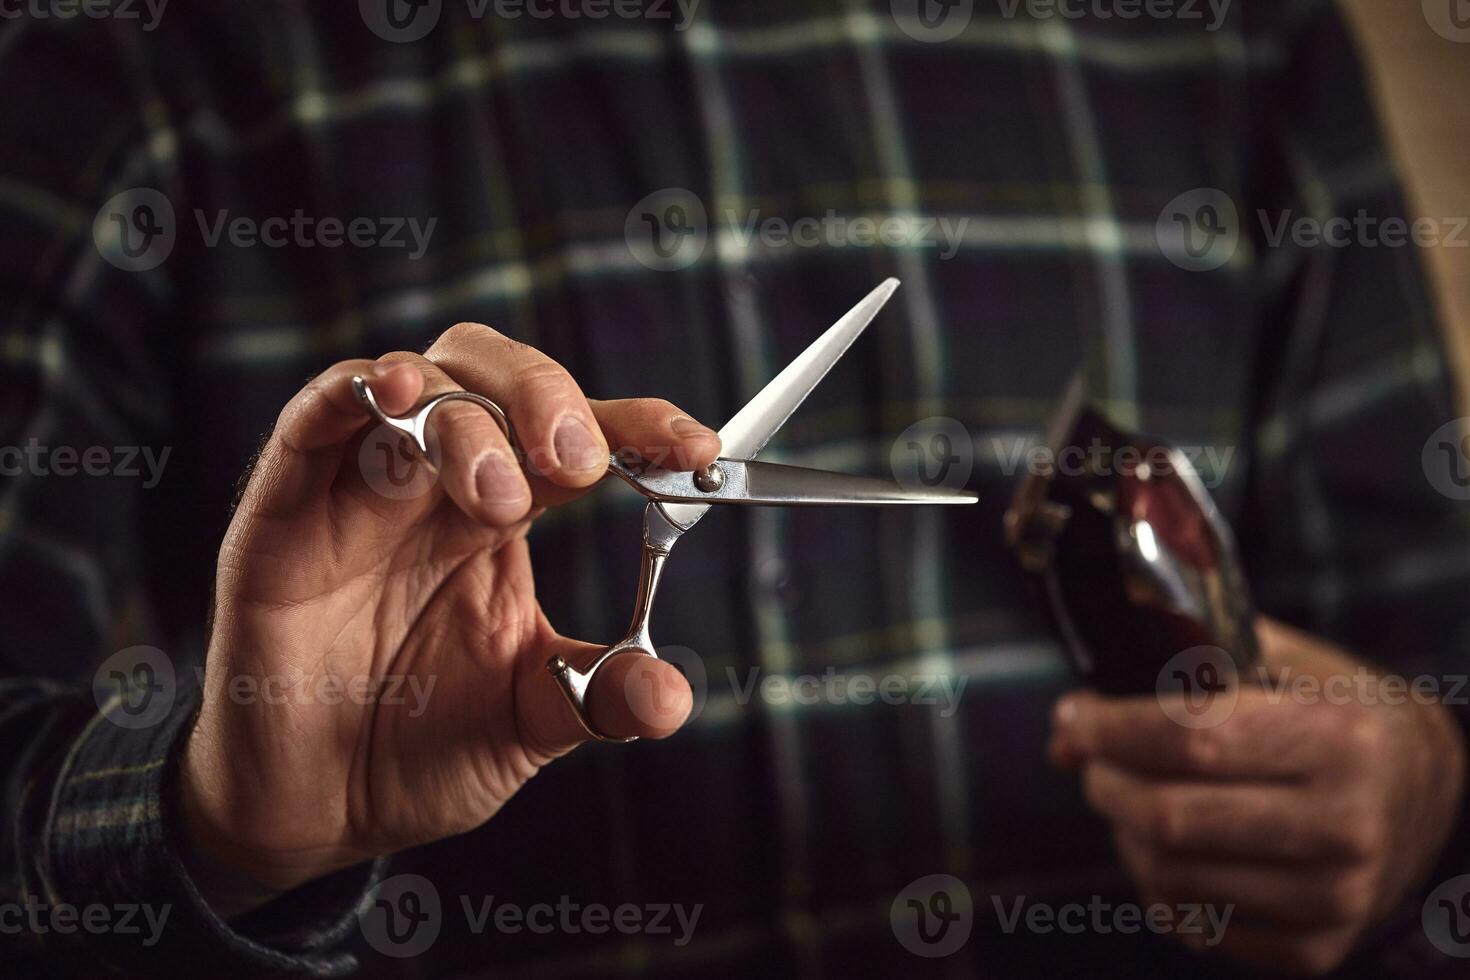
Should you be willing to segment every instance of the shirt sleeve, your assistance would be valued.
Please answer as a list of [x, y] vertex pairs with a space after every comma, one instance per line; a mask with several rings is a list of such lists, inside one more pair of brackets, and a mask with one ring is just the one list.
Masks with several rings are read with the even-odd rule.
[[340, 974], [353, 968], [352, 957], [336, 952], [379, 869], [353, 868], [304, 887], [228, 924], [203, 899], [184, 865], [176, 789], [178, 754], [197, 707], [200, 649], [157, 649], [146, 583], [157, 561], [157, 530], [145, 532], [144, 504], [166, 465], [173, 432], [173, 367], [186, 340], [175, 270], [154, 260], [168, 248], [166, 209], [187, 199], [163, 102], [149, 86], [136, 30], [116, 20], [22, 18], [7, 23], [0, 52], [0, 128], [7, 135], [0, 153], [0, 463], [0, 737], [0, 925], [12, 969], [41, 974], [197, 975]]
[[[1265, 324], [1258, 371], [1250, 502], [1241, 537], [1260, 610], [1325, 637], [1397, 674], [1430, 684], [1470, 732], [1465, 680], [1470, 650], [1470, 466], [1446, 344], [1424, 269], [1423, 249], [1466, 242], [1465, 224], [1450, 218], [1416, 216], [1410, 211], [1366, 92], [1352, 39], [1331, 2], [1278, 4], [1282, 41], [1261, 46], [1261, 59], [1275, 64], [1254, 91], [1258, 198], [1247, 220], [1259, 258], [1259, 296]], [[1426, 893], [1448, 877], [1470, 871], [1470, 826], [1464, 812], [1437, 868], [1374, 952], [1404, 975], [1454, 962], [1426, 941], [1419, 914]], [[1312, 245], [1315, 228], [1325, 237]]]

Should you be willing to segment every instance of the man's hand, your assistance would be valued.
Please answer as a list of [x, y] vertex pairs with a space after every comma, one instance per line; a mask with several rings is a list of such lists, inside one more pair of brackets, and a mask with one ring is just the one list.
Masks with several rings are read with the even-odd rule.
[[[1305, 974], [1325, 973], [1343, 960], [1367, 930], [1391, 912], [1430, 871], [1456, 816], [1464, 783], [1465, 746], [1455, 722], [1441, 705], [1403, 696], [1402, 686], [1389, 698], [1375, 680], [1364, 684], [1364, 664], [1320, 640], [1264, 619], [1258, 629], [1267, 673], [1287, 684], [1242, 685], [1234, 710], [1217, 726], [1192, 728], [1177, 725], [1155, 697], [1110, 699], [1088, 693], [1068, 695], [1057, 704], [1050, 753], [1055, 764], [1081, 769], [1087, 800], [1112, 824], [1117, 849], [1147, 902], [1234, 905], [1234, 912], [1219, 948], [1257, 966]], [[1347, 691], [1351, 696], [1294, 696], [1291, 680], [1303, 676], [1338, 680], [1326, 692]], [[1202, 946], [1200, 937], [1180, 936], [1188, 944]]]
[[[539, 768], [583, 742], [585, 735], [544, 664], [555, 654], [583, 668], [602, 648], [558, 636], [538, 606], [525, 535], [535, 516], [590, 489], [605, 473], [610, 443], [677, 469], [697, 469], [719, 456], [718, 436], [660, 400], [589, 402], [559, 364], [476, 323], [449, 330], [424, 356], [402, 353], [337, 364], [310, 382], [284, 409], [260, 457], [221, 548], [203, 707], [185, 753], [182, 772], [183, 807], [194, 845], [210, 866], [281, 891], [368, 858], [466, 831], [486, 822]], [[679, 728], [690, 710], [691, 694], [681, 674], [663, 661], [630, 655], [611, 660], [588, 695], [593, 722], [612, 736], [664, 737]], [[489, 413], [465, 401], [445, 404], [431, 418], [439, 466], [437, 480], [423, 464], [398, 459], [351, 389], [354, 374], [366, 378], [384, 412], [399, 416], [436, 393], [466, 388], [505, 407], [528, 461], [524, 469]], [[418, 489], [397, 476], [417, 465]]]

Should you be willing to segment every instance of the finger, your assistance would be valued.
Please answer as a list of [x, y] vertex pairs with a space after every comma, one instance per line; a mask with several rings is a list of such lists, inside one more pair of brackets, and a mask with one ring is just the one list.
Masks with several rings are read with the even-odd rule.
[[712, 463], [719, 457], [721, 447], [718, 433], [689, 417], [676, 406], [661, 399], [639, 398], [610, 401], [593, 401], [591, 405], [603, 432], [615, 452], [630, 450], [643, 460], [665, 469], [687, 471], [700, 469]]
[[[609, 659], [595, 676], [587, 696], [588, 713], [595, 730], [611, 738], [664, 738], [674, 733], [687, 719], [693, 705], [693, 695], [683, 675], [670, 663], [630, 651]], [[523, 741], [534, 762], [540, 766], [590, 739], [555, 680], [548, 674], [543, 663], [528, 665], [517, 684], [517, 702]], [[579, 670], [586, 670], [606, 648], [557, 637], [546, 651], [547, 656], [560, 655]]]
[[588, 488], [602, 477], [608, 462], [608, 447], [594, 414], [580, 388], [567, 371], [546, 355], [480, 324], [461, 323], [443, 334], [425, 354], [463, 388], [483, 395], [498, 403], [509, 416], [530, 472], [558, 487]]
[[[444, 490], [465, 514], [482, 525], [508, 527], [523, 521], [532, 506], [531, 491], [520, 462], [495, 418], [485, 408], [467, 401], [447, 401], [436, 407], [426, 421], [426, 438]], [[460, 385], [431, 361], [419, 354], [396, 352], [379, 359], [384, 363], [407, 366], [418, 372], [422, 380], [422, 401], [460, 389]]]
[[1220, 951], [1274, 975], [1307, 976], [1320, 976], [1334, 970], [1352, 950], [1359, 932], [1358, 928], [1351, 926], [1329, 926], [1320, 928], [1260, 925], [1243, 921], [1231, 924], [1223, 931], [1223, 939], [1211, 948], [1207, 946], [1206, 937], [1192, 936], [1179, 937], [1191, 948]]
[[1371, 857], [1351, 830], [1356, 821], [1331, 799], [1323, 799], [1302, 787], [1277, 783], [1233, 784], [1163, 781], [1142, 776], [1101, 761], [1087, 764], [1083, 777], [1084, 796], [1092, 808], [1111, 822], [1116, 830], [1144, 842], [1161, 855], [1183, 858], [1196, 857], [1219, 861], [1279, 861], [1350, 865]]
[[351, 360], [337, 363], [315, 377], [284, 406], [256, 464], [241, 507], [266, 515], [285, 516], [320, 499], [335, 477], [344, 444], [367, 425], [371, 417], [352, 389], [352, 377], [366, 377], [384, 411], [392, 415], [409, 409], [422, 392], [422, 377], [418, 372], [368, 360]]
[[1251, 923], [1275, 925], [1330, 926], [1364, 921], [1377, 903], [1371, 870], [1340, 871], [1263, 863], [1219, 862], [1163, 855], [1146, 843], [1124, 832], [1114, 837], [1121, 858], [1144, 892], [1171, 906], [1204, 906], [1218, 921], [1229, 910]]
[[1213, 778], [1287, 778], [1308, 776], [1333, 767], [1335, 741], [1330, 735], [1330, 719], [1314, 705], [1272, 699], [1258, 687], [1239, 688], [1234, 709], [1224, 720], [1211, 726], [1187, 727], [1172, 720], [1181, 714], [1165, 711], [1157, 697], [1111, 698], [1088, 692], [1066, 695], [1053, 714], [1054, 731], [1065, 747], [1054, 751], [1109, 761], [1140, 772]]
[[612, 657], [597, 674], [588, 692], [588, 712], [594, 726], [599, 732], [614, 738], [637, 737], [659, 739], [673, 735], [689, 717], [693, 703], [692, 691], [683, 674], [669, 662], [631, 652]]

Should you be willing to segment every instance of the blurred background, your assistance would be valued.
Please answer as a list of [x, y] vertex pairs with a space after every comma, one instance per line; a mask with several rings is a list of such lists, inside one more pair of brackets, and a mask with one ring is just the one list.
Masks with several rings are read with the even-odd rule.
[[[1470, 215], [1470, 182], [1465, 171], [1470, 155], [1470, 101], [1463, 96], [1470, 88], [1470, 46], [1446, 44], [1419, 13], [1420, 0], [1340, 0], [1360, 34], [1389, 138], [1401, 165], [1411, 202], [1419, 216]], [[1470, 412], [1470, 258], [1470, 248], [1441, 247], [1425, 251], [1439, 296], [1452, 347], [1458, 361], [1462, 405]], [[1466, 12], [1470, 17], [1470, 3], [1459, 0]]]

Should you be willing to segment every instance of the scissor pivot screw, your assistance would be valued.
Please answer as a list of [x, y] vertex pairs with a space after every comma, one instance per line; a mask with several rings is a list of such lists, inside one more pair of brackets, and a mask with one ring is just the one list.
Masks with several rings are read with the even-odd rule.
[[722, 469], [716, 463], [712, 463], [695, 474], [694, 481], [698, 489], [706, 493], [715, 493], [723, 487], [725, 480], [725, 475]]

